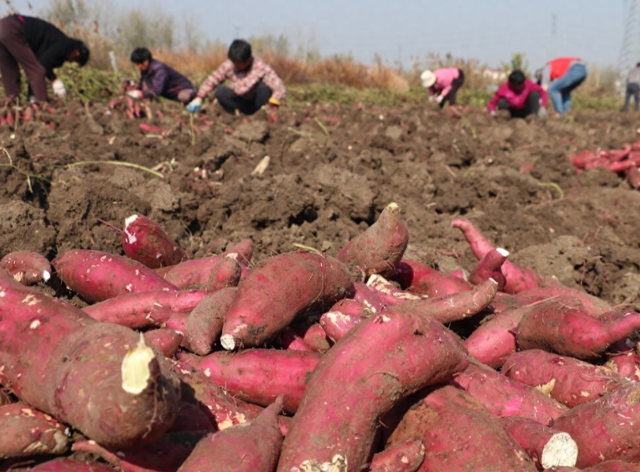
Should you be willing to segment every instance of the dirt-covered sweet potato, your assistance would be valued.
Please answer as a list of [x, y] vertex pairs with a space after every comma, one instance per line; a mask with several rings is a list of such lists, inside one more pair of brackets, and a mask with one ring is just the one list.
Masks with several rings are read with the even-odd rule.
[[165, 356], [170, 358], [174, 356], [177, 351], [180, 347], [182, 343], [184, 335], [172, 329], [166, 328], [157, 328], [145, 332], [143, 335], [149, 345], [154, 346], [162, 352]]
[[241, 278], [242, 269], [239, 263], [236, 259], [236, 255], [230, 255], [222, 258], [217, 261], [212, 270], [206, 283], [203, 288], [206, 292], [211, 293], [224, 288], [237, 286]]
[[505, 284], [505, 278], [500, 270], [503, 264], [506, 260], [509, 254], [507, 250], [503, 248], [497, 248], [488, 252], [476, 265], [470, 273], [468, 277], [469, 283], [478, 284], [490, 278], [496, 280], [498, 284], [498, 290], [503, 291]]
[[105, 445], [121, 448], [133, 448], [157, 439], [170, 427], [176, 416], [179, 402], [178, 380], [163, 357], [156, 356], [134, 331], [118, 325], [97, 322], [80, 310], [16, 283], [8, 274], [0, 272], [0, 363], [0, 384], [8, 388], [21, 400], [80, 430], [84, 435]]
[[237, 287], [228, 287], [216, 291], [208, 295], [192, 310], [187, 319], [186, 331], [187, 341], [190, 351], [203, 356], [209, 354], [212, 350], [215, 343], [220, 336], [226, 315], [234, 300], [237, 292]]
[[396, 265], [400, 262], [408, 244], [409, 239], [408, 226], [402, 217], [400, 207], [395, 203], [390, 203], [384, 209], [376, 222], [366, 230], [358, 235], [346, 244], [338, 253], [336, 258], [347, 265], [358, 267], [367, 277], [373, 274], [385, 274], [394, 272]]
[[309, 309], [315, 307], [323, 311], [337, 301], [350, 295], [353, 290], [353, 282], [348, 269], [343, 263], [331, 257], [312, 252], [299, 251], [270, 257], [264, 260], [241, 282], [233, 304], [226, 314], [220, 342], [227, 351], [243, 347], [257, 347], [274, 338], [300, 314]]
[[343, 299], [337, 303], [328, 311], [321, 315], [319, 322], [330, 340], [336, 342], [357, 325], [373, 314], [365, 305], [353, 299]]
[[284, 442], [277, 472], [289, 472], [297, 468], [301, 470], [343, 470], [349, 472], [360, 471], [369, 459], [380, 417], [402, 398], [428, 385], [447, 381], [457, 372], [465, 368], [467, 364], [466, 353], [457, 339], [436, 321], [406, 312], [401, 313], [390, 311], [372, 317], [364, 321], [334, 345], [323, 357], [311, 376], [301, 404], [294, 417]]
[[151, 268], [175, 265], [187, 259], [186, 253], [174, 240], [169, 237], [161, 226], [156, 222], [145, 216], [139, 214], [135, 214], [125, 219], [124, 227], [122, 237], [122, 244], [125, 255]]
[[151, 269], [132, 259], [107, 252], [88, 250], [71, 250], [55, 258], [52, 263], [59, 277], [70, 289], [89, 301], [97, 302], [118, 296], [123, 294], [153, 290], [176, 290], [175, 286], [165, 280]]
[[407, 440], [390, 447], [374, 455], [369, 468], [369, 472], [416, 472], [424, 460], [425, 454], [425, 448], [421, 440]]
[[41, 472], [113, 472], [113, 469], [107, 465], [93, 461], [85, 460], [63, 459], [54, 459], [29, 468], [30, 471]]
[[30, 251], [17, 251], [6, 254], [0, 261], [0, 268], [9, 272], [15, 280], [24, 285], [32, 285], [41, 281], [47, 282], [50, 278], [52, 273], [51, 263], [43, 255]]

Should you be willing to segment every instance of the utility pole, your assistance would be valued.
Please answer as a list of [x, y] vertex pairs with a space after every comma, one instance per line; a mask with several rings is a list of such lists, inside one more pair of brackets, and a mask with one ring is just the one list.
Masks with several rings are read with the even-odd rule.
[[[624, 34], [618, 62], [618, 66], [622, 79], [626, 76], [627, 71], [640, 61], [640, 0], [625, 0], [624, 5]], [[620, 88], [624, 87], [624, 81], [621, 80]]]

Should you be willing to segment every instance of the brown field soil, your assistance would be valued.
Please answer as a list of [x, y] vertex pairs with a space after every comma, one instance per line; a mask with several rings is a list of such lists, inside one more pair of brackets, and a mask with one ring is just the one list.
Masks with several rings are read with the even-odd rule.
[[[475, 260], [458, 230], [451, 228], [451, 221], [459, 216], [475, 222], [490, 240], [512, 252], [511, 260], [614, 303], [640, 308], [640, 194], [620, 176], [599, 168], [578, 175], [566, 157], [568, 153], [587, 149], [618, 148], [637, 140], [638, 114], [581, 112], [561, 119], [510, 120], [504, 117], [490, 118], [480, 111], [465, 110], [458, 113], [414, 106], [387, 109], [356, 106], [299, 106], [282, 108], [275, 123], [263, 112], [248, 118], [229, 116], [212, 107], [196, 121], [197, 130], [193, 144], [187, 115], [180, 107], [166, 104], [151, 104], [151, 119], [129, 120], [124, 113], [99, 104], [88, 108], [70, 104], [41, 119], [53, 124], [50, 128], [40, 121], [22, 124], [18, 129], [0, 128], [0, 143], [7, 152], [0, 156], [0, 256], [14, 250], [33, 250], [51, 257], [70, 249], [87, 248], [122, 253], [120, 234], [100, 220], [122, 227], [125, 218], [138, 211], [161, 223], [193, 258], [221, 251], [229, 244], [250, 236], [256, 244], [256, 261], [276, 253], [295, 250], [298, 243], [335, 255], [344, 243], [374, 222], [384, 207], [393, 200], [403, 207], [411, 237], [407, 256], [447, 271], [460, 267], [471, 270]], [[142, 169], [90, 161], [113, 161], [154, 168], [163, 174], [162, 179]], [[165, 132], [144, 134], [138, 123], [157, 125]], [[270, 161], [263, 173], [253, 171], [267, 155]]]

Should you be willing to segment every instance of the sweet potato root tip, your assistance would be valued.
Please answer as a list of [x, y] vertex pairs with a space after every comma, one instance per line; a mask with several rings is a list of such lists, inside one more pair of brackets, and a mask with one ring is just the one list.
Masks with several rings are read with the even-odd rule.
[[151, 373], [149, 365], [155, 357], [153, 350], [146, 345], [144, 336], [141, 334], [137, 345], [128, 351], [124, 357], [122, 363], [122, 387], [127, 393], [138, 394], [145, 390], [151, 377]]

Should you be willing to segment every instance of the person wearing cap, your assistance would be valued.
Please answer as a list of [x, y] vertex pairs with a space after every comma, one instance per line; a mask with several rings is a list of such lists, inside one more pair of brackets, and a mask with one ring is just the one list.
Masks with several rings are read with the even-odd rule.
[[632, 96], [634, 99], [634, 108], [637, 113], [639, 111], [640, 93], [640, 63], [637, 63], [635, 67], [630, 70], [627, 76], [626, 83], [626, 88], [625, 99], [623, 109], [624, 113], [628, 111], [631, 98]]
[[153, 58], [152, 54], [147, 48], [139, 47], [132, 52], [130, 58], [131, 62], [137, 67], [140, 72], [140, 80], [134, 89], [126, 92], [128, 96], [136, 100], [145, 98], [150, 99], [157, 97], [162, 97], [172, 100], [178, 101], [185, 105], [189, 103], [196, 95], [196, 89], [190, 80], [166, 64]]
[[523, 118], [532, 114], [541, 117], [547, 116], [548, 94], [540, 85], [525, 77], [525, 74], [520, 70], [516, 69], [509, 74], [507, 82], [502, 84], [497, 90], [488, 104], [487, 109], [490, 115], [494, 116], [497, 109], [509, 111], [511, 117]]
[[66, 96], [66, 89], [64, 84], [53, 71], [67, 62], [74, 62], [82, 66], [87, 63], [90, 53], [85, 43], [80, 40], [68, 37], [59, 29], [52, 24], [41, 19], [22, 15], [12, 14], [0, 20], [0, 71], [6, 96], [11, 100], [18, 96], [20, 91], [20, 66], [24, 70], [28, 83], [36, 101], [41, 102], [48, 101], [46, 79], [51, 80], [53, 92], [62, 99]]
[[422, 86], [428, 90], [430, 96], [430, 100], [437, 102], [442, 109], [447, 101], [452, 105], [456, 105], [457, 92], [464, 83], [465, 77], [464, 72], [458, 68], [452, 67], [450, 68], [442, 68], [435, 71], [426, 70], [420, 75]]
[[[205, 98], [215, 89], [215, 97], [224, 110], [232, 114], [240, 113], [250, 115], [267, 106], [276, 109], [280, 106], [286, 97], [287, 93], [283, 82], [271, 67], [258, 57], [253, 56], [251, 44], [241, 39], [236, 39], [231, 44], [228, 50], [228, 58], [204, 82], [199, 89], [196, 96], [189, 104], [187, 108], [189, 112], [194, 113], [199, 111]], [[224, 81], [228, 81], [228, 86], [221, 85]]]
[[579, 57], [560, 57], [547, 62], [543, 68], [536, 71], [536, 76], [544, 90], [547, 90], [556, 111], [560, 116], [569, 111], [571, 106], [571, 92], [586, 80], [587, 74], [586, 64]]

